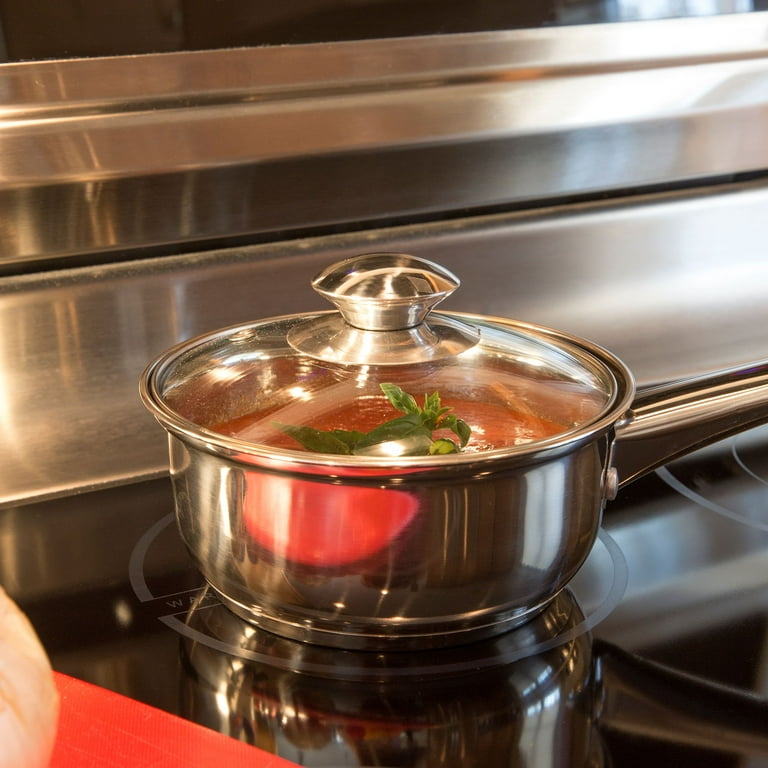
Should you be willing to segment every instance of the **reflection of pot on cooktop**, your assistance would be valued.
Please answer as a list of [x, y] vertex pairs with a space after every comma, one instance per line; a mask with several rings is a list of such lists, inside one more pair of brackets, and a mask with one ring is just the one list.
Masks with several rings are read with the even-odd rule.
[[[465, 766], [469, 765], [598, 766], [606, 763], [600, 729], [611, 729], [707, 747], [768, 751], [768, 703], [653, 664], [603, 643], [593, 642], [589, 632], [572, 631], [585, 623], [583, 613], [569, 591], [563, 591], [544, 612], [527, 624], [501, 636], [461, 646], [421, 652], [350, 651], [311, 645], [272, 635], [240, 619], [209, 596], [207, 587], [189, 612], [186, 624], [192, 631], [182, 641], [181, 713], [197, 722], [304, 765]], [[216, 641], [196, 642], [194, 632]]]
[[[556, 749], [570, 765], [590, 764], [593, 751], [588, 695], [590, 641], [585, 633], [532, 656], [524, 649], [538, 647], [583, 622], [583, 614], [566, 591], [544, 612], [520, 629], [492, 640], [432, 651], [382, 653], [340, 650], [300, 643], [256, 629], [220, 605], [211, 607], [204, 594], [186, 618], [188, 625], [233, 647], [232, 656], [185, 637], [183, 645], [184, 674], [182, 711], [193, 720], [271, 750], [284, 757], [308, 765], [438, 765], [526, 764], [547, 765]], [[244, 651], [261, 659], [254, 661], [242, 657]], [[521, 662], [509, 663], [505, 659], [526, 656]]]

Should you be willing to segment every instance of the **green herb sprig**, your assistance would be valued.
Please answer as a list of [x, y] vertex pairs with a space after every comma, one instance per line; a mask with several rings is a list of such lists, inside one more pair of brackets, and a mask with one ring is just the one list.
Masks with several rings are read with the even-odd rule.
[[[379, 425], [367, 433], [351, 430], [335, 430], [325, 431], [306, 426], [298, 426], [275, 423], [277, 427], [310, 451], [333, 454], [354, 455], [391, 455], [384, 445], [396, 443], [397, 455], [410, 456], [455, 454], [465, 447], [470, 437], [471, 429], [467, 423], [451, 412], [452, 408], [443, 406], [438, 392], [424, 396], [424, 404], [421, 408], [414, 397], [392, 383], [381, 383], [380, 388], [394, 408], [404, 414]], [[448, 429], [458, 438], [458, 442], [448, 437], [433, 438], [433, 431]]]

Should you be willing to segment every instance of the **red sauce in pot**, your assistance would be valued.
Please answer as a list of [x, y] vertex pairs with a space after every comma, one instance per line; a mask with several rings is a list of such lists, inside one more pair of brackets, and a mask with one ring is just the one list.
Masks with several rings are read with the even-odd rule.
[[[385, 397], [369, 397], [360, 399], [305, 419], [285, 418], [279, 408], [267, 414], [263, 411], [252, 412], [212, 427], [214, 431], [248, 441], [283, 448], [304, 450], [296, 441], [271, 425], [274, 421], [310, 426], [323, 431], [338, 429], [366, 432], [381, 424], [402, 414], [394, 408]], [[464, 399], [445, 398], [443, 404], [451, 408], [454, 414], [468, 423], [472, 430], [469, 442], [463, 450], [474, 452], [509, 447], [543, 439], [565, 431], [571, 424], [557, 422], [536, 414], [526, 407], [517, 408], [499, 403], [480, 402]], [[450, 430], [442, 430], [432, 433], [434, 437], [456, 438]]]
[[[243, 521], [251, 539], [272, 558], [316, 568], [354, 568], [374, 557], [388, 556], [393, 563], [402, 541], [411, 540], [412, 528], [420, 510], [420, 495], [407, 488], [386, 488], [354, 483], [336, 484], [269, 473], [254, 472], [248, 475], [243, 500]], [[383, 395], [350, 399], [339, 407], [328, 406], [325, 397], [322, 403], [297, 399], [267, 410], [254, 411], [212, 427], [215, 431], [253, 443], [296, 450], [304, 450], [300, 444], [274, 426], [274, 422], [298, 424], [326, 431], [340, 429], [367, 432], [385, 422], [401, 415]], [[472, 431], [470, 440], [464, 451], [477, 452], [523, 444], [561, 433], [572, 425], [551, 420], [538, 415], [525, 405], [516, 408], [506, 404], [483, 402], [445, 396], [442, 403], [468, 423]], [[578, 416], [579, 407], [574, 408], [572, 400], [565, 412], [569, 416]], [[432, 435], [456, 438], [450, 430], [442, 430]], [[423, 402], [423, 395], [416, 393], [417, 402]]]

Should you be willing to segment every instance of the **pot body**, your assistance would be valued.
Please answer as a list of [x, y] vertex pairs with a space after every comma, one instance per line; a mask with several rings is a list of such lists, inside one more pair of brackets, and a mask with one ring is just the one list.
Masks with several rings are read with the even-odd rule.
[[414, 648], [444, 646], [499, 634], [534, 617], [564, 588], [587, 558], [599, 529], [604, 499], [603, 486], [610, 436], [605, 432], [534, 457], [463, 467], [460, 473], [437, 469], [389, 470], [329, 466], [323, 473], [255, 465], [252, 457], [220, 453], [200, 439], [170, 432], [171, 470], [179, 531], [198, 568], [232, 611], [265, 629], [293, 639], [351, 649]]

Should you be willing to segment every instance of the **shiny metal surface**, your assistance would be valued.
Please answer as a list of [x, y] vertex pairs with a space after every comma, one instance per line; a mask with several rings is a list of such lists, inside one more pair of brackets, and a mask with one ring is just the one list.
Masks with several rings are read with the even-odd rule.
[[[240, 451], [229, 458], [210, 454], [204, 437], [170, 435], [170, 461], [178, 528], [195, 564], [230, 609], [261, 628], [289, 638], [342, 648], [370, 650], [442, 647], [497, 635], [534, 617], [570, 581], [587, 558], [597, 536], [602, 508], [601, 483], [607, 441], [595, 439], [559, 455], [511, 468], [502, 461], [448, 469], [358, 469], [329, 462], [306, 472], [278, 459], [267, 463]], [[353, 557], [343, 558], [338, 546], [373, 536], [373, 544]], [[318, 554], [313, 560], [295, 554], [298, 540]], [[365, 508], [364, 534], [355, 524]]]
[[335, 306], [346, 322], [361, 329], [373, 331], [401, 330], [419, 325], [425, 321], [430, 311], [460, 286], [460, 280], [447, 270], [434, 263], [405, 254], [380, 254], [361, 255], [330, 266], [313, 279], [311, 287]]
[[768, 162], [762, 127], [766, 108], [767, 13], [423, 38], [1, 65], [0, 86], [3, 102], [0, 126], [0, 205], [3, 212], [0, 266], [5, 272], [26, 271], [69, 257], [99, 262], [137, 249], [259, 236], [275, 238], [289, 232], [404, 219], [683, 182], [764, 170]]
[[689, 452], [768, 422], [768, 362], [762, 361], [737, 369], [729, 369], [709, 375], [647, 388], [635, 400], [629, 413], [617, 423], [611, 462], [617, 470], [617, 488], [662, 465]]
[[[302, 318], [295, 316], [227, 329], [173, 347], [150, 364], [141, 381], [141, 400], [169, 433], [171, 470], [179, 531], [199, 569], [230, 608], [259, 627], [298, 640], [358, 649], [438, 647], [496, 635], [527, 621], [564, 588], [586, 560], [598, 533], [604, 501], [617, 495], [619, 485], [688, 452], [768, 420], [768, 363], [667, 384], [634, 403], [634, 381], [628, 369], [608, 352], [555, 331], [464, 314], [460, 319], [479, 331], [479, 345], [440, 363], [397, 366], [320, 365], [288, 348], [285, 329]], [[534, 436], [528, 443], [497, 444], [490, 423], [471, 427], [487, 429], [492, 448], [435, 456], [391, 444], [399, 450], [382, 454], [300, 451], [269, 440], [273, 421], [314, 426], [331, 409], [334, 425], [356, 430], [363, 404], [381, 376], [393, 376], [410, 393], [433, 387], [460, 400], [459, 415], [468, 418], [467, 379], [474, 397], [486, 404], [502, 390], [501, 413], [512, 408], [568, 424], [557, 433]], [[371, 255], [346, 260], [327, 271], [343, 274], [369, 298], [368, 284], [384, 282], [395, 305], [412, 300], [409, 290], [392, 288], [404, 265], [423, 274], [425, 262], [399, 255], [394, 259]], [[216, 425], [266, 412], [244, 435]], [[358, 403], [358, 421], [347, 424], [337, 413], [343, 404]], [[535, 398], [555, 386], [542, 406]], [[368, 512], [358, 530], [361, 508]], [[554, 416], [559, 405], [567, 416]]]
[[[607, 434], [632, 397], [632, 378], [617, 359], [554, 332], [462, 314], [461, 319], [481, 340], [436, 364], [417, 345], [418, 363], [394, 364], [380, 347], [418, 302], [429, 305], [445, 290], [440, 268], [415, 257], [376, 255], [351, 258], [328, 268], [321, 283], [341, 306], [340, 323], [349, 317], [352, 299], [375, 305], [368, 315], [399, 315], [395, 323], [379, 318], [362, 329], [374, 354], [357, 364], [317, 361], [318, 349], [305, 356], [288, 345], [297, 322], [314, 326], [325, 315], [287, 316], [217, 331], [171, 348], [151, 363], [141, 378], [141, 400], [169, 434], [171, 472], [179, 531], [198, 568], [231, 609], [258, 626], [284, 636], [343, 648], [374, 649], [440, 647], [499, 634], [533, 617], [568, 583], [585, 561], [597, 536], [602, 505]], [[315, 426], [330, 413], [334, 428], [363, 429], [360, 412], [374, 397], [385, 402], [378, 385], [389, 380], [420, 396], [438, 390], [491, 445], [438, 456], [391, 441], [383, 455], [347, 450], [344, 454], [306, 451], [282, 443], [274, 422]], [[559, 432], [534, 434], [532, 446], [511, 439], [474, 405], [495, 406], [495, 419], [519, 408], [518, 420], [534, 414], [561, 424]], [[245, 433], [221, 425], [247, 419], [257, 414]], [[356, 405], [358, 412], [348, 424], [338, 409]], [[341, 291], [331, 275], [344, 276]], [[543, 428], [535, 415], [533, 430]]]
[[517, 318], [564, 329], [590, 339], [616, 352], [632, 369], [641, 385], [763, 358], [768, 317], [768, 267], [761, 244], [768, 241], [768, 193], [759, 182], [691, 196], [671, 195], [631, 200], [624, 206], [612, 202], [550, 209], [538, 214], [510, 214], [475, 218], [443, 224], [373, 230], [357, 235], [299, 239], [283, 243], [0, 279], [0, 360], [3, 464], [0, 468], [0, 499], [4, 503], [122, 482], [168, 471], [161, 431], [140, 404], [136, 383], [149, 360], [174, 343], [212, 329], [288, 312], [302, 312], [321, 304], [308, 286], [311, 278], [323, 265], [364, 250], [409, 251], [442, 264], [463, 276], [462, 296], [445, 301], [459, 310]]
[[[609, 427], [555, 450], [531, 447], [527, 457], [517, 450], [517, 462], [501, 455], [456, 463], [462, 456], [445, 457], [445, 467], [420, 465], [402, 459], [391, 468], [321, 456], [304, 465], [291, 462], [287, 451], [222, 450], [212, 434], [180, 432], [163, 420], [170, 433], [171, 467], [178, 529], [197, 567], [232, 612], [266, 630], [288, 638], [348, 649], [379, 650], [437, 648], [493, 637], [535, 617], [572, 579], [588, 556], [600, 527], [605, 496], [613, 497], [605, 474]], [[765, 366], [664, 387], [645, 400], [633, 425], [630, 414], [618, 430], [619, 457], [624, 439], [638, 438], [641, 449], [632, 470], [639, 473], [690, 450], [767, 420]], [[358, 538], [352, 524], [360, 509], [366, 509], [365, 529], [377, 531], [376, 549], [346, 560], [334, 560], [338, 540]], [[318, 557], [310, 562], [294, 555], [297, 539], [310, 542]], [[622, 414], [632, 390], [613, 407]], [[651, 444], [659, 453], [652, 460], [647, 441]]]
[[288, 331], [288, 342], [297, 351], [326, 362], [384, 365], [420, 363], [441, 358], [453, 357], [477, 344], [480, 333], [459, 321], [446, 321], [433, 314], [427, 323], [430, 311], [459, 287], [460, 282], [456, 276], [437, 264], [405, 254], [379, 253], [360, 255], [329, 266], [313, 279], [312, 286], [317, 293], [335, 306], [339, 312], [302, 322]]
[[352, 326], [336, 313], [316, 317], [294, 325], [289, 334], [289, 342], [293, 348], [309, 356], [326, 362], [349, 363], [361, 365], [423, 364], [427, 361], [437, 361], [450, 358], [475, 346], [479, 336], [477, 330], [459, 320], [443, 315], [433, 314], [429, 322], [398, 330], [374, 331]]

